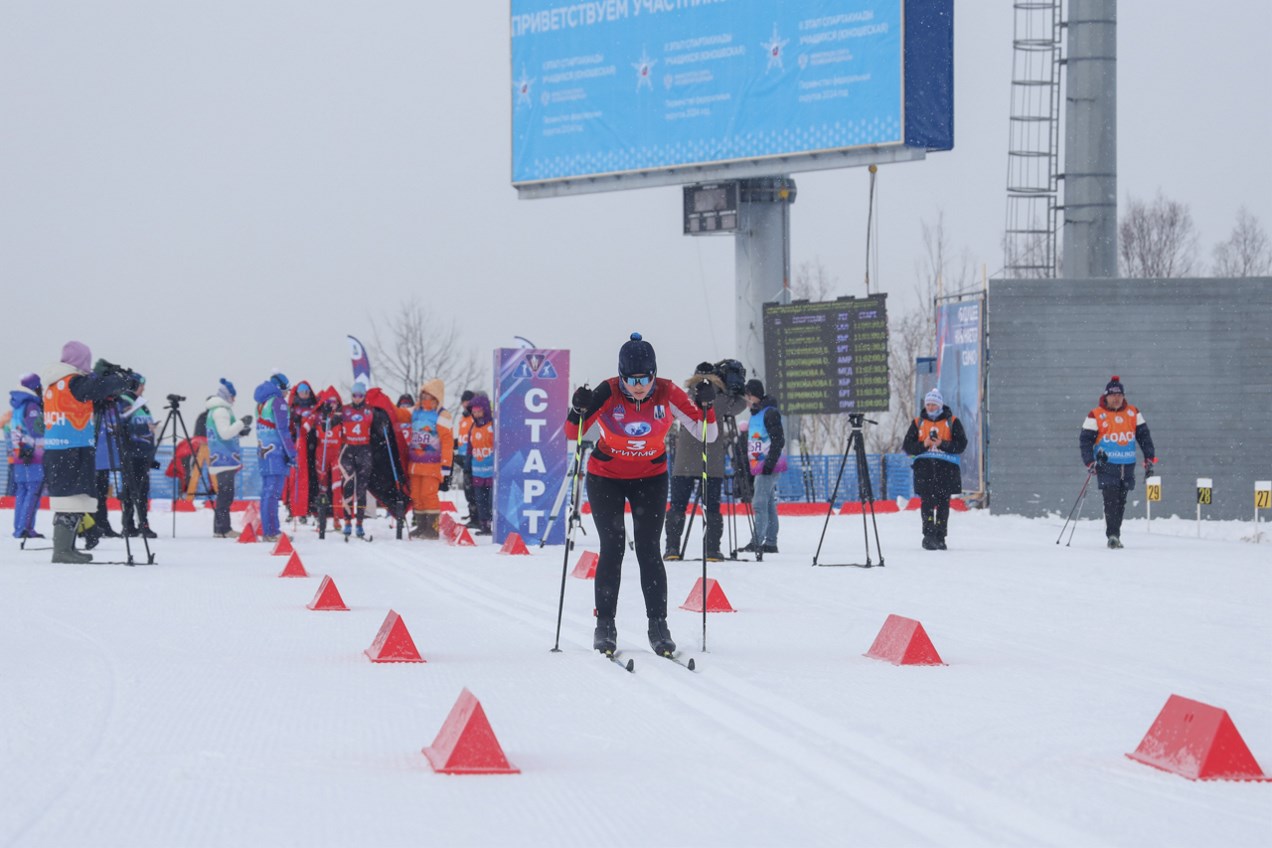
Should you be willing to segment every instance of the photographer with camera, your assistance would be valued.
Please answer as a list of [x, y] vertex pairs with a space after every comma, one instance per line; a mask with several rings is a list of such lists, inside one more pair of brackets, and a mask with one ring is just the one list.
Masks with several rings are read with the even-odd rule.
[[250, 433], [252, 416], [245, 416], [242, 420], [235, 418], [232, 407], [236, 397], [236, 389], [228, 379], [221, 378], [217, 393], [207, 399], [206, 437], [208, 456], [207, 465], [216, 482], [216, 496], [214, 512], [214, 537], [219, 538], [236, 538], [239, 534], [231, 528], [230, 511], [235, 493], [235, 475], [242, 466], [240, 438]]
[[[702, 446], [700, 427], [688, 427], [681, 421], [677, 426], [670, 492], [670, 505], [665, 524], [665, 540], [664, 561], [682, 560], [681, 537], [685, 524], [686, 509], [703, 476]], [[725, 557], [720, 548], [723, 531], [723, 520], [720, 509], [723, 479], [725, 475], [725, 452], [730, 446], [724, 436], [718, 436], [706, 444], [706, 492], [698, 492], [705, 518], [705, 556], [708, 561], [722, 561]], [[712, 400], [705, 401], [706, 406], [714, 406], [718, 426], [724, 429], [724, 418], [731, 419], [746, 408], [742, 385], [730, 386], [718, 367], [709, 362], [702, 362], [696, 367], [694, 375], [685, 381], [684, 386], [691, 396], [696, 396], [703, 381], [710, 383]]]
[[54, 517], [54, 529], [52, 563], [90, 563], [93, 556], [74, 550], [75, 532], [85, 514], [97, 509], [95, 469], [98, 435], [95, 428], [94, 404], [103, 403], [123, 390], [128, 384], [128, 374], [117, 369], [95, 373], [90, 370], [92, 360], [89, 348], [81, 342], [71, 341], [63, 346], [61, 360], [43, 372], [45, 437], [44, 470]]
[[963, 426], [945, 403], [939, 390], [935, 388], [925, 395], [923, 413], [912, 421], [903, 443], [903, 450], [913, 458], [914, 491], [920, 496], [923, 536], [922, 547], [926, 550], [945, 550], [950, 498], [961, 491], [960, 455], [967, 448], [967, 439]]
[[130, 537], [143, 536], [148, 539], [157, 538], [148, 523], [148, 505], [150, 489], [149, 471], [160, 466], [155, 460], [157, 425], [144, 399], [145, 378], [137, 374], [136, 386], [125, 389], [118, 397], [118, 411], [121, 427], [120, 443], [122, 456], [123, 482], [121, 522], [124, 534]]

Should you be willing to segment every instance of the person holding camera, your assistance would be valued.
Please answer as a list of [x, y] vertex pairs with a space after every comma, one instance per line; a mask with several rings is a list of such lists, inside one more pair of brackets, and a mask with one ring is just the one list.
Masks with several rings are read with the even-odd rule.
[[1138, 409], [1126, 402], [1124, 387], [1117, 375], [1113, 374], [1097, 407], [1090, 411], [1082, 426], [1079, 443], [1082, 460], [1090, 472], [1096, 473], [1104, 504], [1107, 546], [1112, 549], [1124, 548], [1119, 536], [1127, 494], [1135, 485], [1136, 443], [1143, 449], [1145, 476], [1152, 476], [1157, 459], [1153, 442], [1143, 415]]
[[236, 388], [228, 379], [220, 378], [218, 392], [207, 399], [206, 430], [207, 466], [216, 483], [213, 532], [216, 538], [235, 538], [240, 534], [232, 529], [230, 513], [235, 494], [235, 475], [242, 466], [240, 439], [250, 433], [252, 418], [249, 414], [240, 420], [235, 417], [232, 406], [236, 398]]
[[775, 399], [765, 394], [763, 383], [757, 379], [750, 379], [745, 385], [745, 398], [751, 410], [747, 439], [747, 452], [754, 486], [752, 504], [754, 515], [754, 537], [740, 550], [759, 553], [778, 553], [777, 540], [779, 526], [777, 510], [777, 485], [780, 473], [786, 469], [787, 463], [783, 453], [785, 441], [782, 417]]
[[[683, 422], [678, 425], [675, 435], [676, 450], [674, 455], [670, 491], [670, 505], [665, 524], [665, 548], [663, 556], [664, 561], [681, 560], [681, 538], [686, 519], [686, 510], [696, 487], [700, 486], [703, 476], [703, 450], [701, 427], [687, 427]], [[725, 474], [725, 453], [728, 446], [724, 438], [716, 438], [706, 443], [706, 492], [698, 492], [705, 518], [705, 556], [708, 561], [721, 561], [725, 558], [720, 548], [723, 531], [723, 520], [720, 509], [723, 479]], [[695, 374], [683, 383], [687, 391], [693, 391], [705, 380], [711, 383], [716, 392], [713, 404], [718, 426], [726, 416], [731, 419], [747, 407], [741, 391], [731, 393], [716, 367], [709, 362], [702, 362], [696, 367]]]
[[44, 484], [43, 456], [44, 450], [44, 430], [42, 398], [43, 389], [38, 374], [30, 373], [20, 377], [19, 388], [10, 392], [10, 404], [12, 411], [10, 434], [10, 475], [15, 485], [14, 538], [44, 538], [33, 528], [40, 501], [40, 494]]
[[598, 441], [587, 462], [586, 489], [601, 547], [594, 585], [596, 614], [594, 649], [609, 654], [615, 650], [617, 635], [615, 619], [626, 542], [625, 507], [630, 503], [635, 551], [638, 560], [648, 622], [648, 637], [653, 652], [664, 656], [677, 650], [667, 625], [667, 587], [665, 566], [658, 550], [666, 510], [667, 476], [666, 437], [676, 421], [688, 428], [699, 427], [706, 421], [708, 443], [716, 438], [715, 385], [704, 379], [694, 386], [694, 399], [669, 379], [657, 378], [655, 349], [636, 332], [619, 350], [617, 375], [592, 389], [582, 385], [574, 392], [565, 428], [567, 440], [575, 440], [595, 424], [599, 430]]
[[54, 519], [52, 563], [80, 564], [92, 561], [92, 555], [75, 551], [74, 544], [77, 530], [85, 514], [96, 511], [96, 442], [94, 405], [104, 403], [124, 389], [129, 381], [128, 372], [116, 368], [97, 373], [90, 370], [92, 361], [89, 347], [78, 341], [70, 341], [63, 346], [60, 362], [42, 372], [45, 434], [44, 470]]
[[276, 369], [270, 377], [255, 389], [254, 398], [256, 403], [259, 464], [261, 479], [260, 508], [263, 541], [276, 542], [281, 532], [279, 516], [279, 507], [288, 473], [296, 462], [297, 451], [289, 429], [290, 419], [288, 403], [284, 394], [290, 385], [287, 377]]
[[915, 493], [920, 496], [923, 537], [922, 547], [926, 550], [947, 550], [946, 539], [951, 495], [961, 492], [960, 454], [967, 448], [967, 438], [962, 424], [944, 402], [941, 392], [934, 388], [925, 395], [923, 412], [911, 422], [903, 443], [903, 450], [914, 458], [912, 462]]
[[155, 460], [157, 426], [143, 397], [145, 386], [144, 376], [137, 375], [136, 387], [124, 390], [118, 397], [118, 413], [121, 430], [120, 438], [123, 481], [121, 522], [124, 534], [130, 537], [143, 536], [149, 539], [158, 538], [148, 525], [148, 503], [150, 490], [149, 471], [160, 466]]

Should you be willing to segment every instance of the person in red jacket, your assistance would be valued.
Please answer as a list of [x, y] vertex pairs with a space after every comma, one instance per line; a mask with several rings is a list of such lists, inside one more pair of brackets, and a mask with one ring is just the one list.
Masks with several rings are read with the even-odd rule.
[[619, 351], [618, 374], [593, 389], [583, 386], [574, 391], [565, 429], [567, 438], [575, 439], [596, 424], [600, 433], [587, 465], [586, 490], [600, 542], [600, 552], [595, 581], [596, 624], [593, 648], [604, 653], [614, 653], [617, 636], [615, 618], [626, 539], [625, 506], [631, 505], [634, 546], [640, 568], [651, 649], [661, 655], [671, 655], [676, 648], [666, 621], [667, 594], [666, 571], [659, 551], [668, 493], [666, 437], [674, 423], [700, 428], [705, 417], [708, 443], [715, 440], [717, 432], [714, 408], [715, 387], [706, 379], [693, 386], [694, 400], [673, 381], [658, 377], [654, 347], [635, 332]]
[[312, 428], [314, 435], [314, 477], [316, 485], [316, 512], [320, 533], [325, 536], [326, 522], [329, 514], [333, 516], [333, 527], [338, 533], [341, 529], [341, 521], [344, 517], [343, 504], [342, 471], [340, 463], [340, 456], [345, 444], [341, 414], [343, 401], [334, 386], [330, 386], [319, 395], [319, 404], [314, 415], [308, 418], [304, 426]]

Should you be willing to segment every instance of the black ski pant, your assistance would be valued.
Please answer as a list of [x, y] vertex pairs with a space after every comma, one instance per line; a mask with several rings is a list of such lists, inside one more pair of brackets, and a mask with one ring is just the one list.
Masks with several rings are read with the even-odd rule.
[[[686, 522], [686, 511], [696, 488], [700, 488], [701, 477], [672, 476], [670, 488], [670, 506], [666, 520], [666, 550], [680, 552], [682, 531]], [[706, 531], [706, 548], [709, 553], [719, 552], [723, 528], [723, 521], [720, 510], [722, 479], [708, 477], [705, 499]]]
[[108, 499], [110, 491], [112, 471], [98, 469], [95, 473], [95, 493], [97, 500], [97, 507], [93, 517], [97, 532], [103, 533], [110, 529], [108, 513]]
[[479, 518], [480, 505], [472, 475], [472, 459], [470, 454], [464, 454], [461, 459], [461, 466], [463, 473], [463, 490], [470, 519]]
[[611, 479], [589, 473], [586, 478], [588, 500], [600, 542], [600, 550], [595, 579], [595, 603], [598, 619], [611, 619], [615, 617], [621, 578], [621, 569], [626, 546], [625, 503], [631, 503], [634, 548], [640, 569], [642, 590], [648, 618], [665, 618], [667, 607], [667, 584], [665, 567], [660, 554], [659, 544], [666, 510], [667, 477], [665, 472], [651, 477], [636, 479]]
[[1127, 494], [1135, 485], [1134, 464], [1114, 465], [1109, 463], [1100, 467], [1098, 473], [1099, 484], [1103, 498], [1107, 537], [1120, 536], [1125, 509]]
[[344, 445], [340, 455], [340, 463], [344, 477], [343, 488], [344, 510], [347, 517], [353, 517], [360, 526], [365, 518], [368, 488], [372, 470], [372, 458], [371, 445]]
[[216, 474], [217, 489], [214, 507], [214, 534], [225, 534], [231, 532], [231, 507], [235, 494], [235, 480], [236, 470], [226, 470]]
[[942, 541], [946, 538], [950, 505], [950, 494], [922, 494], [920, 498], [920, 505], [924, 539], [930, 539], [934, 541]]
[[130, 456], [123, 460], [124, 467], [122, 471], [123, 482], [121, 523], [125, 532], [140, 530], [149, 528], [147, 512], [150, 489], [149, 471], [150, 467], [150, 458]]

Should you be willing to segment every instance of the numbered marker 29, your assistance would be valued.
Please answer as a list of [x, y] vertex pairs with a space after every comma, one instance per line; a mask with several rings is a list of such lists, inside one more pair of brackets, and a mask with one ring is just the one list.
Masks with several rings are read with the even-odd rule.
[[1147, 500], [1151, 502], [1161, 502], [1161, 480], [1160, 476], [1151, 476], [1146, 479]]

